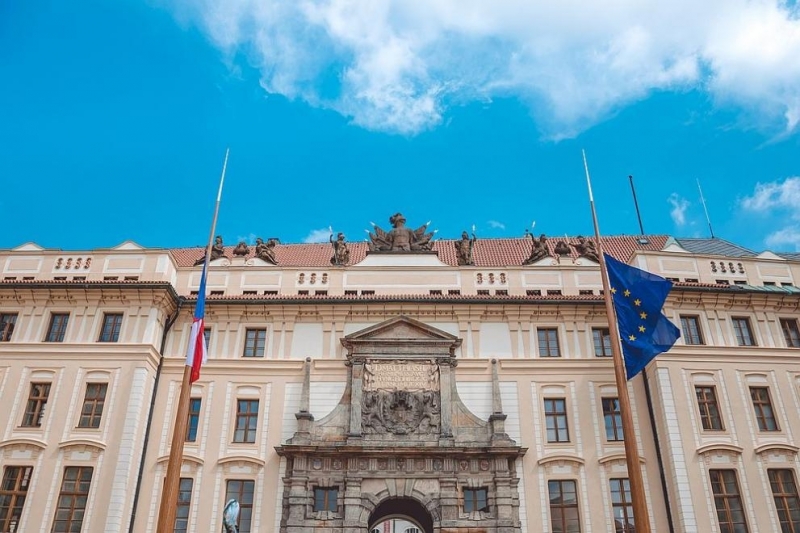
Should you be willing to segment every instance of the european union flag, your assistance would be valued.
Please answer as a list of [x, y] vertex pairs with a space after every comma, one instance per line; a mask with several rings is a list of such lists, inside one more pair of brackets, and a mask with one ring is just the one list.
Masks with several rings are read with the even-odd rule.
[[661, 277], [628, 265], [604, 253], [610, 284], [610, 290], [616, 312], [628, 381], [642, 371], [655, 356], [671, 348], [680, 336], [680, 331], [661, 311], [673, 283]]

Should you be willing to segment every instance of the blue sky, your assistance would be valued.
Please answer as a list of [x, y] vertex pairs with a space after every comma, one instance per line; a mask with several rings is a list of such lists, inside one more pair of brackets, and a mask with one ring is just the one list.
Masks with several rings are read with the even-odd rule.
[[592, 232], [580, 149], [587, 152], [601, 227], [607, 235], [639, 232], [627, 177], [634, 175], [645, 231], [691, 237], [709, 235], [695, 180], [700, 178], [715, 234], [756, 250], [800, 250], [800, 14], [794, 2], [724, 0], [659, 2], [622, 0], [607, 8], [511, 0], [498, 4], [469, 0], [348, 1], [202, 0], [43, 2], [0, 2], [0, 222], [0, 249], [31, 241], [50, 248], [76, 249], [110, 247], [128, 239], [153, 247], [200, 245], [206, 238], [225, 148], [232, 149], [218, 228], [226, 243], [275, 236], [288, 243], [323, 237], [329, 226], [359, 241], [372, 220], [386, 229], [389, 215], [402, 210], [412, 226], [431, 220], [440, 237], [451, 238], [475, 224], [479, 238], [518, 236], [536, 220], [536, 233], [577, 235]]

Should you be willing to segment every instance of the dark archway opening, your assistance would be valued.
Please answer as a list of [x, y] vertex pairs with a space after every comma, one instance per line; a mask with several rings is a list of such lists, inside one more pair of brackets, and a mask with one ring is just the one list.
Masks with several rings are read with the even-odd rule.
[[433, 520], [431, 515], [422, 504], [415, 500], [410, 498], [390, 498], [380, 503], [375, 509], [370, 516], [368, 524], [368, 531], [372, 531], [375, 526], [387, 519], [394, 518], [401, 518], [405, 517], [419, 525], [422, 533], [433, 533]]

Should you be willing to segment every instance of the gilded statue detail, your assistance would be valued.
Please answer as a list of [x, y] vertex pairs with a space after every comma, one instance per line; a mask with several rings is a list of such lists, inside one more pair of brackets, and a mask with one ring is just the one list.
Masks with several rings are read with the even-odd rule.
[[431, 240], [436, 232], [427, 232], [428, 222], [414, 231], [405, 226], [406, 219], [401, 213], [397, 213], [388, 219], [393, 229], [387, 232], [373, 224], [374, 233], [369, 233], [369, 250], [373, 252], [421, 252], [430, 251], [432, 246]]

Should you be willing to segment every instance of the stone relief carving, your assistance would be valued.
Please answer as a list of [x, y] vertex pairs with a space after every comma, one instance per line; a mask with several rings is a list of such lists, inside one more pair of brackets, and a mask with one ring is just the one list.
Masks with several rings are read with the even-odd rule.
[[374, 233], [369, 232], [369, 250], [375, 252], [418, 252], [431, 251], [432, 244], [431, 240], [436, 232], [427, 232], [428, 222], [414, 231], [405, 226], [406, 219], [401, 213], [397, 213], [389, 218], [389, 222], [394, 228], [387, 232], [373, 224]]
[[439, 431], [441, 416], [439, 389], [439, 366], [433, 361], [418, 362], [404, 361], [380, 361], [367, 360], [364, 365], [362, 407], [362, 430], [367, 434], [382, 434], [389, 433], [399, 435], [419, 433], [435, 433]]

